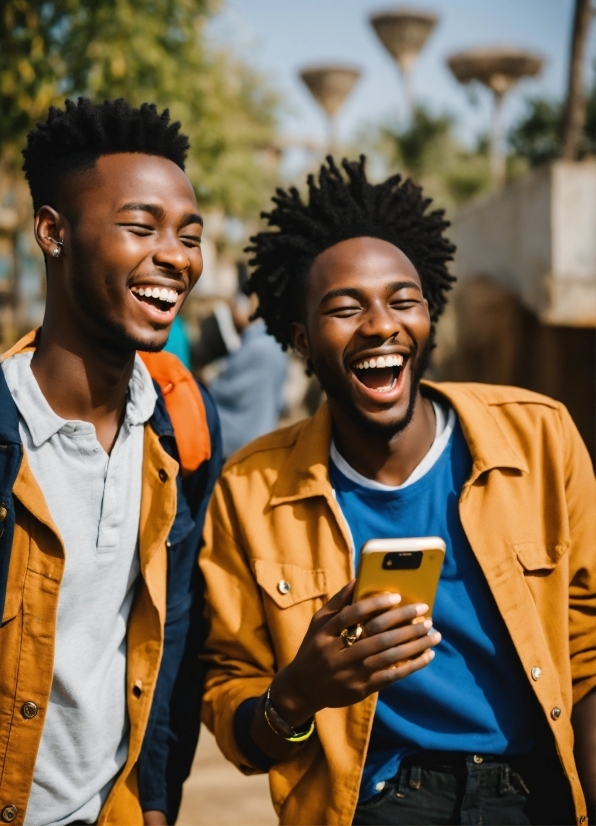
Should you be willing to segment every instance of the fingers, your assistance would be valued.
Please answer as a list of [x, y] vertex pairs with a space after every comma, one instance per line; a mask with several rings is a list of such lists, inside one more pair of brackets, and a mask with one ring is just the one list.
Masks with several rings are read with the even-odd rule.
[[440, 642], [441, 636], [439, 632], [435, 632], [431, 635], [424, 634], [424, 635], [387, 649], [375, 655], [368, 657], [363, 661], [363, 665], [372, 672], [377, 672], [382, 671], [406, 660], [413, 660]]
[[401, 600], [400, 595], [391, 593], [382, 593], [359, 601], [343, 608], [329, 621], [327, 630], [330, 635], [338, 636], [344, 628], [363, 623], [380, 613], [385, 612], [399, 604]]
[[384, 612], [367, 621], [363, 626], [364, 634], [369, 637], [379, 634], [387, 630], [398, 626], [415, 618], [425, 615], [429, 610], [428, 605], [420, 603], [406, 607], [417, 609], [413, 618], [408, 615], [407, 619], [404, 619], [404, 611], [406, 606]]
[[314, 614], [310, 624], [310, 632], [313, 633], [318, 631], [329, 619], [335, 615], [345, 607], [351, 604], [354, 589], [356, 580], [353, 579], [339, 591], [331, 597], [327, 603]]
[[350, 605], [355, 585], [356, 580], [353, 579], [335, 594], [329, 600], [321, 610], [325, 610], [329, 613], [336, 613], [346, 606]]
[[[430, 638], [428, 632], [432, 625], [431, 619], [423, 622], [403, 624], [397, 628], [393, 628], [371, 637], [363, 637], [349, 649], [349, 657], [353, 662], [360, 661], [366, 664], [367, 658], [392, 649], [413, 640], [422, 639], [426, 640], [428, 648]], [[382, 664], [379, 668], [386, 667]]]
[[369, 683], [373, 691], [380, 691], [393, 683], [410, 675], [411, 674], [424, 668], [431, 662], [435, 655], [434, 650], [428, 649], [424, 653], [397, 666], [376, 673]]

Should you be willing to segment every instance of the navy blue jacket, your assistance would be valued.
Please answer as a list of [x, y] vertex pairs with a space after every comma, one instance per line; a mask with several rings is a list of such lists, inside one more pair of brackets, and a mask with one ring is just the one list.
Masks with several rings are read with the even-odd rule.
[[[152, 707], [138, 765], [140, 803], [144, 811], [155, 809], [165, 812], [170, 823], [176, 819], [181, 799], [182, 784], [189, 774], [199, 734], [203, 671], [198, 655], [205, 637], [203, 614], [203, 585], [197, 563], [206, 508], [221, 467], [222, 459], [221, 435], [217, 411], [210, 394], [199, 385], [205, 407], [211, 442], [211, 458], [186, 478], [177, 477], [177, 511], [168, 542], [168, 572], [166, 617], [163, 654]], [[0, 508], [6, 508], [7, 515], [0, 523], [0, 619], [3, 613], [15, 522], [15, 508], [12, 491], [24, 451], [19, 431], [17, 410], [0, 367]], [[159, 386], [153, 382], [158, 397], [154, 413], [149, 422], [167, 453], [178, 461], [178, 454], [171, 421]]]

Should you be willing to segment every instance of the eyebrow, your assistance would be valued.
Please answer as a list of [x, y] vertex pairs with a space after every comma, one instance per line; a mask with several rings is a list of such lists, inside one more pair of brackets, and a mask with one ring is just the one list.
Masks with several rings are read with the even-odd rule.
[[[163, 208], [159, 205], [134, 202], [128, 202], [118, 209], [117, 213], [132, 211], [141, 211], [152, 215], [157, 220], [163, 219], [165, 212]], [[192, 224], [198, 224], [203, 226], [203, 218], [197, 213], [188, 213], [183, 216], [182, 225], [185, 226]]]
[[[323, 304], [337, 297], [350, 297], [358, 300], [362, 295], [362, 291], [356, 288], [339, 288], [327, 292], [322, 298], [320, 303]], [[410, 281], [400, 281], [389, 284], [389, 292], [392, 294], [402, 289], [409, 288], [413, 288], [420, 292], [421, 292], [421, 288], [416, 282]]]

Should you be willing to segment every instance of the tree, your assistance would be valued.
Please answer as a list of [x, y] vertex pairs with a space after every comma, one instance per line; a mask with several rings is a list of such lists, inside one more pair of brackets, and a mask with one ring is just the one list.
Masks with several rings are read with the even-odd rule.
[[439, 206], [451, 208], [490, 188], [490, 179], [487, 146], [486, 141], [479, 141], [478, 146], [470, 151], [458, 142], [453, 133], [454, 119], [448, 115], [433, 115], [423, 107], [417, 106], [412, 115], [411, 123], [405, 128], [384, 126], [377, 130], [374, 139], [368, 141], [372, 155], [384, 162], [384, 174], [398, 170], [423, 186]]
[[567, 93], [562, 120], [562, 157], [568, 160], [575, 160], [581, 150], [581, 144], [586, 118], [586, 102], [583, 90], [583, 61], [590, 22], [593, 12], [591, 5], [591, 0], [575, 0], [575, 5], [570, 54], [568, 84]]
[[149, 100], [170, 109], [173, 118], [180, 119], [191, 140], [188, 170], [202, 204], [222, 206], [226, 212], [242, 216], [252, 213], [263, 204], [264, 190], [270, 187], [270, 175], [259, 161], [259, 150], [270, 144], [273, 135], [276, 99], [265, 80], [224, 51], [208, 46], [204, 23], [218, 8], [212, 0], [5, 0], [0, 17], [0, 149], [5, 159], [16, 161], [27, 129], [46, 112], [49, 105], [82, 94], [98, 100], [126, 97], [133, 105]]
[[[510, 132], [509, 142], [514, 154], [527, 160], [531, 166], [538, 166], [563, 156], [564, 129], [566, 104], [542, 98], [533, 98], [527, 101], [526, 113]], [[574, 153], [574, 158], [581, 158], [594, 153], [596, 149], [596, 80], [585, 103], [585, 115], [583, 129], [580, 133]]]

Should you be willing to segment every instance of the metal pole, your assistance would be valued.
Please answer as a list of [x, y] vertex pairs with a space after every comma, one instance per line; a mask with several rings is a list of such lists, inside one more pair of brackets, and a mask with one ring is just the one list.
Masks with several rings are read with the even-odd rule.
[[411, 124], [413, 120], [414, 108], [412, 88], [411, 77], [411, 66], [406, 69], [402, 69], [402, 73], [406, 104], [406, 114], [408, 122]]
[[495, 101], [492, 122], [490, 152], [490, 168], [491, 178], [494, 184], [498, 186], [502, 185], [505, 179], [506, 163], [502, 145], [502, 112], [503, 94], [498, 92], [494, 92], [494, 97]]
[[328, 154], [334, 154], [337, 150], [337, 128], [335, 115], [329, 114], [327, 118], [328, 122]]

